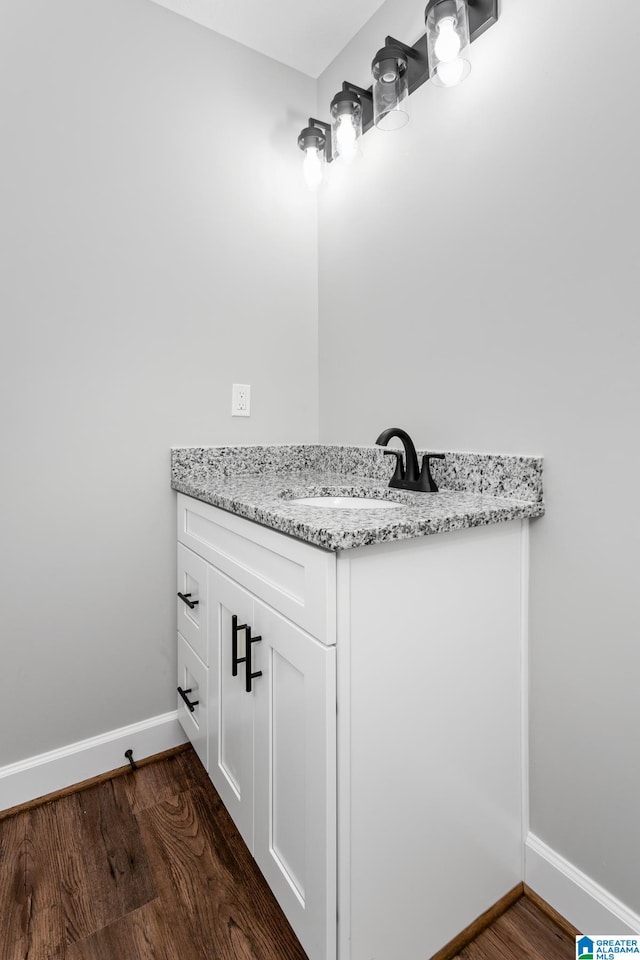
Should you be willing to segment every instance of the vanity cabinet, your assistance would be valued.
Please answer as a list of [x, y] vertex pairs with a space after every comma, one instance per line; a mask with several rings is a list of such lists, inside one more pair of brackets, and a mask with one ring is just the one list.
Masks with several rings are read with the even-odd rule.
[[[521, 520], [330, 553], [180, 494], [178, 498], [178, 590], [199, 600], [195, 611], [179, 599], [179, 682], [199, 704], [192, 711], [178, 698], [180, 717], [213, 782], [311, 960], [426, 960], [522, 881], [523, 740], [522, 704], [526, 623], [528, 525]], [[247, 692], [247, 673], [257, 673]]]
[[[309, 593], [314, 581], [304, 571], [310, 563], [321, 585], [324, 568], [335, 565], [335, 558], [306, 556], [305, 546], [262, 529], [257, 542], [249, 543], [237, 518], [186, 498], [180, 498], [178, 561], [178, 603], [179, 685], [188, 684], [189, 697], [199, 701], [193, 713], [179, 695], [179, 716], [224, 803], [310, 958], [335, 958], [336, 864], [336, 667], [334, 637], [326, 621], [326, 612]], [[319, 640], [292, 618], [320, 632], [325, 642]], [[183, 630], [196, 638], [200, 654], [188, 643]]]

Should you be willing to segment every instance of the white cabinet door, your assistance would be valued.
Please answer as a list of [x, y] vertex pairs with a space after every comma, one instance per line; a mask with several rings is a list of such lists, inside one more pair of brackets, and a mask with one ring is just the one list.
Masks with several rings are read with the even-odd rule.
[[254, 856], [310, 959], [331, 960], [336, 956], [336, 669], [335, 648], [325, 646], [258, 600], [254, 601], [253, 632], [262, 639], [252, 646], [252, 669], [263, 673], [252, 681], [255, 704], [255, 761]]
[[[210, 742], [209, 775], [249, 849], [253, 852], [253, 796], [254, 792], [253, 733], [254, 698], [246, 691], [245, 662], [248, 628], [252, 628], [254, 602], [251, 594], [211, 566], [208, 571], [209, 625], [211, 649], [209, 719]], [[234, 623], [237, 643], [236, 657], [242, 661], [234, 668]]]

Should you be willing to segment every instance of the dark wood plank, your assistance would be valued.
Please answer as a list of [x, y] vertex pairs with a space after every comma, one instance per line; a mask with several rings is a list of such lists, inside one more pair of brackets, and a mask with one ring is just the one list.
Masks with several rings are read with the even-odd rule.
[[575, 956], [575, 941], [547, 918], [535, 904], [523, 897], [517, 904], [496, 923], [495, 930], [505, 943], [515, 951], [526, 948], [535, 952], [543, 960], [572, 960]]
[[24, 848], [25, 880], [24, 907], [27, 920], [22, 929], [23, 942], [39, 956], [63, 956], [67, 945], [84, 938], [156, 897], [136, 820], [131, 811], [120, 778], [108, 782], [33, 809], [26, 814], [27, 824]]
[[41, 956], [47, 960], [64, 957], [63, 917], [61, 909], [59, 876], [56, 868], [58, 852], [63, 842], [64, 830], [63, 817], [59, 817], [60, 809], [52, 805], [46, 805], [28, 812], [24, 847], [25, 905], [25, 924], [23, 934], [30, 951], [26, 956]]
[[138, 816], [142, 834], [162, 902], [169, 912], [168, 921], [171, 927], [175, 920], [185, 919], [195, 948], [204, 956], [224, 960], [305, 960], [306, 956], [225, 811], [212, 786], [208, 790], [198, 787], [141, 812]]
[[502, 943], [495, 938], [493, 927], [491, 927], [486, 930], [475, 940], [461, 951], [459, 957], [463, 960], [531, 960], [530, 955], [511, 955], [505, 952]]
[[[249, 956], [272, 958], [274, 949], [278, 960], [306, 960], [306, 955], [251, 854], [241, 837], [210, 780], [206, 788], [192, 793], [194, 805], [204, 835], [209, 846], [216, 851], [217, 860], [226, 865], [233, 882], [233, 890], [241, 889], [243, 894], [243, 909], [250, 914], [254, 928], [252, 934], [256, 953]], [[230, 923], [235, 925], [235, 916], [231, 916]]]
[[191, 748], [180, 755], [179, 762], [184, 774], [190, 778], [194, 783], [206, 789], [212, 788], [212, 783], [200, 759], [193, 748]]
[[77, 795], [68, 795], [52, 803], [31, 812], [31, 828], [34, 833], [40, 829], [48, 829], [45, 817], [54, 814], [59, 831], [58, 841], [54, 856], [48, 866], [55, 878], [59, 892], [62, 929], [61, 941], [64, 946], [93, 932], [106, 922], [104, 918], [104, 905], [98, 892], [93, 887], [94, 877], [89, 866], [95, 861], [96, 851], [89, 849], [90, 840], [86, 830], [85, 818], [78, 804]]
[[0, 908], [1, 912], [0, 960], [13, 960], [18, 956], [17, 951], [19, 943], [23, 940], [26, 926], [25, 878], [24, 849], [27, 819], [25, 814], [0, 823]]
[[181, 792], [137, 814], [141, 833], [156, 885], [166, 915], [168, 926], [191, 944], [191, 950], [199, 956], [209, 954], [219, 960], [215, 919], [220, 886], [214, 852], [208, 851], [197, 821], [190, 792]]
[[[176, 960], [180, 955], [187, 960], [197, 960], [189, 944], [185, 942], [182, 946], [176, 944], [175, 932], [167, 927], [165, 912], [160, 900], [156, 899], [103, 928], [84, 940], [72, 944], [67, 951], [66, 960]], [[181, 949], [189, 952], [181, 953]]]
[[85, 895], [92, 898], [97, 907], [99, 926], [103, 926], [156, 898], [156, 893], [136, 819], [131, 811], [122, 779], [118, 778], [103, 785], [83, 791], [74, 798], [80, 819], [80, 836], [90, 883]]

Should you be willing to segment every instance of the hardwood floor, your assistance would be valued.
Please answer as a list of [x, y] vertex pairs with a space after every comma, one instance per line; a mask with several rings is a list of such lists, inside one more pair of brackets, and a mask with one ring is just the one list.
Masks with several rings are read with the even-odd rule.
[[226, 812], [192, 749], [0, 821], [0, 960], [207, 960], [306, 960], [306, 956]]
[[[189, 748], [172, 756], [0, 820], [0, 960], [306, 960], [306, 956], [231, 821], [194, 752]], [[525, 896], [459, 953], [458, 960], [574, 960], [574, 941]]]

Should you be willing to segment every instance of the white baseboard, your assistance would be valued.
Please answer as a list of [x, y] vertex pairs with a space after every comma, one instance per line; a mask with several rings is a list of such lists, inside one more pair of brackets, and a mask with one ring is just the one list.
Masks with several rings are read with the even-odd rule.
[[178, 720], [178, 711], [174, 711], [121, 728], [0, 768], [0, 811], [32, 800], [126, 765], [125, 750], [132, 749], [134, 760], [143, 759], [183, 743], [187, 740]]
[[640, 934], [640, 915], [635, 913], [576, 867], [553, 850], [536, 836], [529, 833], [526, 841], [525, 860], [525, 883], [564, 917], [582, 933], [591, 934]]

